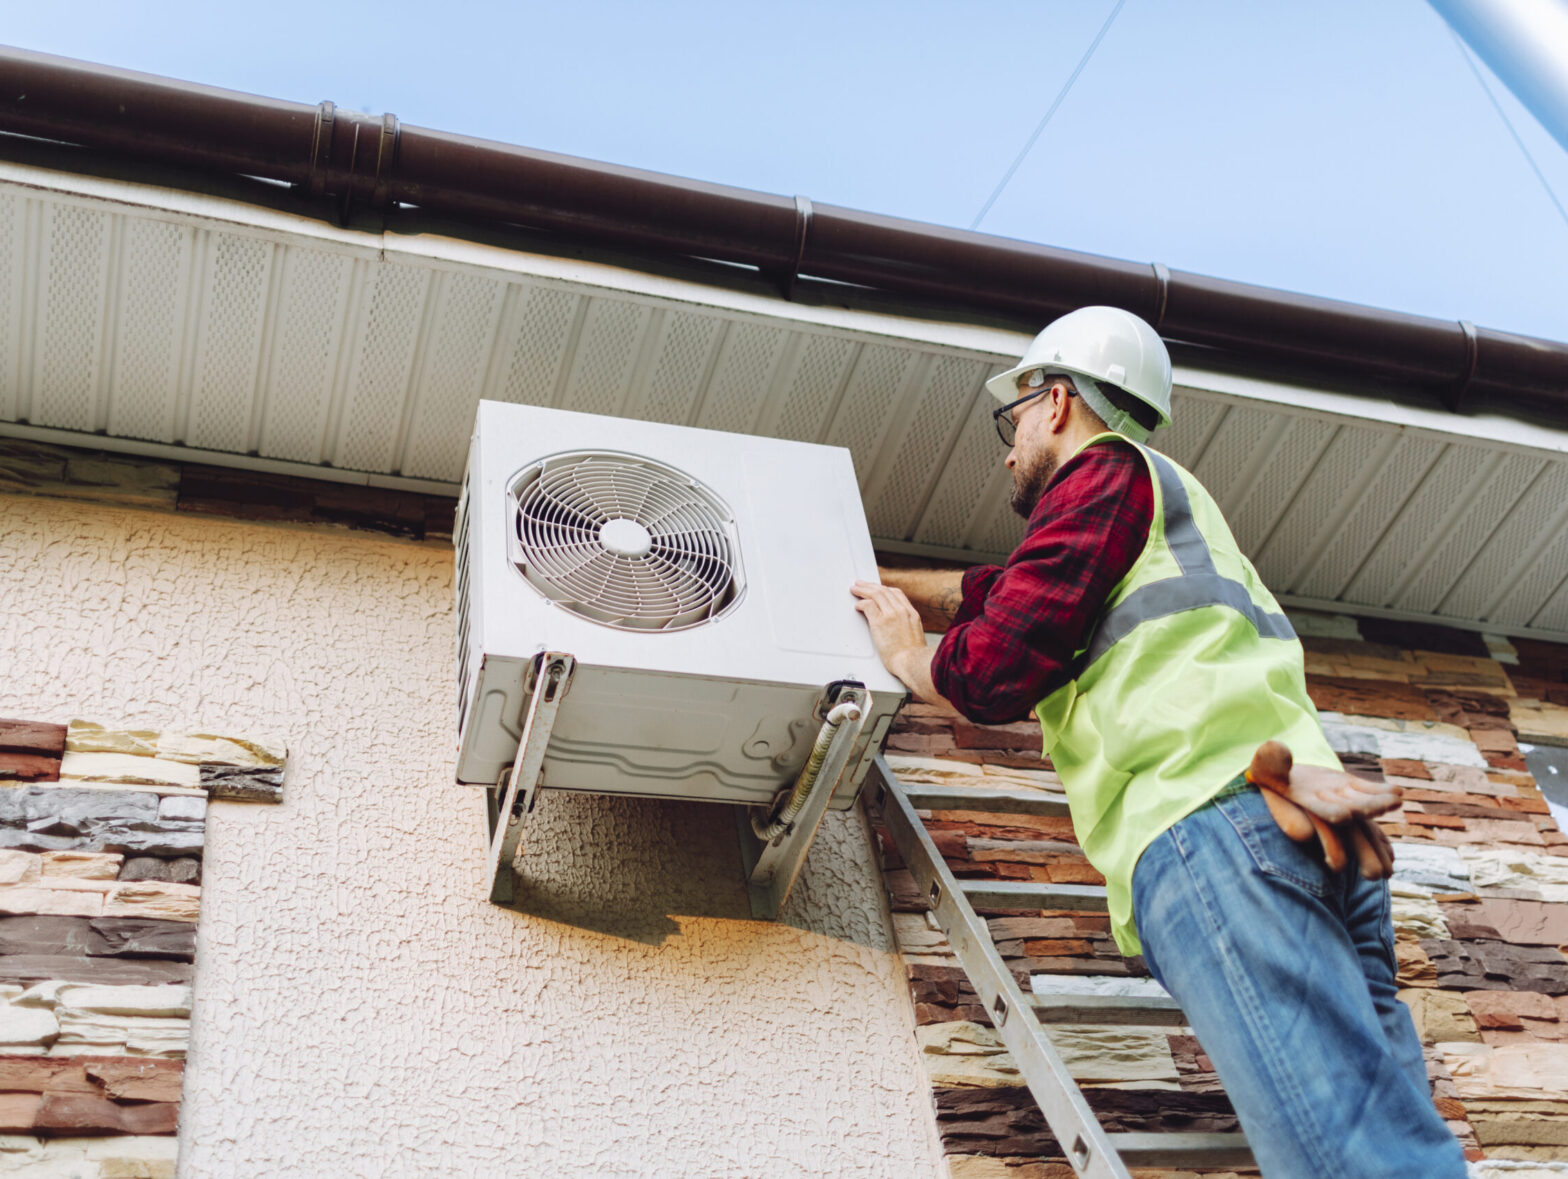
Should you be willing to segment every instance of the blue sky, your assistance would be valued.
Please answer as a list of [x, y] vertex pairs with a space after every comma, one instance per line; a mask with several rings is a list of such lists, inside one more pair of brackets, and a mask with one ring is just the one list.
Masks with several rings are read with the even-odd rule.
[[[12, 4], [0, 35], [19, 46], [281, 97], [393, 112], [406, 122], [940, 223], [967, 227], [1111, 9], [1112, 0], [942, 3], [796, 2], [534, 3], [272, 3], [264, 8], [189, 2]], [[1129, 0], [1096, 55], [982, 228], [1014, 237], [1553, 338], [1568, 339], [1568, 226], [1530, 170], [1439, 17], [1421, 0], [1269, 0]], [[1563, 203], [1568, 206], [1568, 156], [1490, 74], [1486, 75]]]

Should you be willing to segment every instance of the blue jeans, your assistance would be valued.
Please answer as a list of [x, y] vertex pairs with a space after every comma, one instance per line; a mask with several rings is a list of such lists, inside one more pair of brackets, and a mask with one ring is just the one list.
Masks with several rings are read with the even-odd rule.
[[1233, 787], [1156, 838], [1136, 864], [1133, 883], [1134, 909], [1146, 961], [1153, 974], [1176, 998], [1220, 1076], [1266, 1179], [1465, 1179], [1462, 1150], [1432, 1104], [1419, 1041], [1408, 1010], [1396, 997], [1394, 942], [1388, 886], [1363, 880], [1354, 866], [1336, 875], [1278, 828], [1256, 788]]

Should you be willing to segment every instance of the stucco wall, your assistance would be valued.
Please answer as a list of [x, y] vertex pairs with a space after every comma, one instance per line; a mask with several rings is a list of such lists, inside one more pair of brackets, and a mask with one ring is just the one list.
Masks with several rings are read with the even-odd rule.
[[747, 921], [727, 808], [545, 796], [525, 835], [535, 916], [490, 907], [480, 850], [480, 796], [451, 783], [452, 652], [449, 552], [439, 547], [0, 495], [0, 714], [281, 735], [291, 748], [286, 797], [281, 808], [213, 803], [209, 823], [193, 1036], [181, 1128], [181, 1176], [894, 1176], [919, 1179], [944, 1173], [907, 999], [860, 817], [831, 814], [783, 923]]

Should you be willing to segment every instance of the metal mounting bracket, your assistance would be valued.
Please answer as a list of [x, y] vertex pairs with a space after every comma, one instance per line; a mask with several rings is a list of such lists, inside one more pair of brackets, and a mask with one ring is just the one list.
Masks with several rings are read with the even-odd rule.
[[537, 657], [525, 679], [525, 690], [529, 693], [523, 716], [522, 732], [514, 762], [508, 770], [503, 770], [495, 786], [487, 791], [487, 849], [492, 881], [490, 899], [493, 904], [508, 905], [514, 902], [516, 876], [512, 867], [519, 845], [524, 819], [533, 809], [543, 770], [543, 762], [560, 704], [570, 684], [575, 667], [574, 656], [558, 652], [546, 652]]
[[848, 687], [836, 699], [835, 704], [857, 699], [861, 706], [859, 719], [844, 722], [834, 735], [813, 788], [803, 808], [789, 828], [764, 846], [751, 833], [747, 807], [736, 808], [741, 834], [743, 860], [748, 871], [748, 892], [754, 917], [769, 920], [777, 918], [801, 870], [822, 819], [850, 762], [851, 756], [871, 713], [872, 694], [860, 687]]

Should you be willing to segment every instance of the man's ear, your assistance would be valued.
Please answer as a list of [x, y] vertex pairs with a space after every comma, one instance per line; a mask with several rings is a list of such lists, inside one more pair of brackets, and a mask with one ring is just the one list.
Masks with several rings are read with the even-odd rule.
[[1070, 412], [1071, 395], [1064, 384], [1058, 382], [1052, 389], [1050, 395], [1051, 399], [1050, 414], [1048, 425], [1051, 433], [1061, 433], [1067, 428]]

